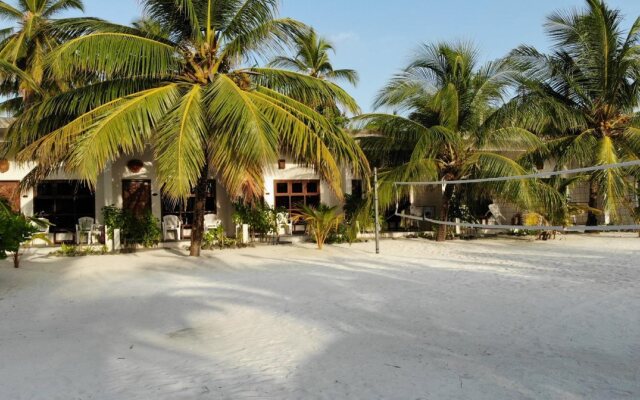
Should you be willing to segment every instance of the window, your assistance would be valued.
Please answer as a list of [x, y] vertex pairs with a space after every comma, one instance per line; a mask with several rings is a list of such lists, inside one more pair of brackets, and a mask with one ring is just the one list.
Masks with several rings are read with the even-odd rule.
[[46, 181], [37, 185], [34, 201], [34, 212], [36, 216], [48, 219], [54, 226], [51, 227], [51, 232], [59, 232], [74, 231], [79, 218], [86, 217], [95, 218], [95, 196], [90, 187], [80, 181]]
[[320, 182], [316, 180], [301, 181], [295, 180], [297, 181], [275, 181], [276, 192], [275, 197], [275, 208], [283, 208], [291, 212], [299, 209], [301, 205], [306, 205], [311, 207], [315, 207], [319, 206], [321, 201], [320, 192]]
[[[190, 225], [193, 221], [193, 217], [195, 206], [195, 193], [193, 190], [191, 196], [187, 199], [186, 203], [181, 200], [177, 200], [172, 199], [164, 193], [162, 195], [162, 216], [169, 215], [175, 215], [179, 216], [185, 225]], [[207, 195], [205, 203], [205, 214], [217, 214], [216, 184], [215, 180], [208, 180], [206, 191]]]

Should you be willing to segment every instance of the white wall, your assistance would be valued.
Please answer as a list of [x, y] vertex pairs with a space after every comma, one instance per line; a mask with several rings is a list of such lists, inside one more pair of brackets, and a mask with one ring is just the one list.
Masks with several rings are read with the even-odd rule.
[[[286, 158], [286, 166], [284, 170], [279, 170], [277, 164], [270, 166], [266, 171], [264, 180], [265, 186], [265, 200], [272, 208], [275, 204], [275, 192], [274, 181], [281, 180], [320, 180], [320, 192], [321, 202], [329, 206], [338, 206], [342, 204], [338, 197], [331, 189], [327, 182], [323, 181], [317, 173], [311, 168], [297, 165], [292, 159]], [[342, 178], [341, 187], [344, 193], [351, 193], [351, 175], [345, 172]]]

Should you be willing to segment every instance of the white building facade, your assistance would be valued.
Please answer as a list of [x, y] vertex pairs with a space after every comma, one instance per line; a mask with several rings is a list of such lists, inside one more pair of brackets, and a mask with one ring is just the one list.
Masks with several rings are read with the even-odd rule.
[[[90, 217], [102, 224], [102, 209], [109, 205], [139, 213], [150, 211], [159, 220], [168, 215], [179, 215], [183, 225], [182, 238], [190, 238], [190, 226], [193, 221], [193, 198], [184, 204], [175, 202], [164, 195], [156, 177], [153, 152], [150, 148], [141, 154], [124, 155], [105, 169], [98, 178], [95, 188], [90, 188], [76, 177], [64, 175], [50, 176], [35, 188], [20, 192], [19, 184], [35, 166], [18, 164], [11, 160], [0, 160], [0, 196], [8, 199], [13, 208], [28, 216], [45, 218], [55, 225], [51, 227], [51, 238], [56, 244], [75, 241], [75, 226], [80, 218]], [[317, 205], [321, 203], [333, 206], [342, 204], [338, 198], [313, 169], [300, 166], [284, 157], [277, 164], [267, 168], [264, 179], [265, 185], [264, 199], [270, 206], [294, 210], [298, 204]], [[206, 213], [216, 215], [229, 235], [235, 235], [235, 225], [233, 221], [234, 200], [213, 176], [207, 190]], [[349, 172], [345, 171], [342, 178], [343, 193], [352, 193], [353, 180]], [[4, 128], [0, 125], [0, 141], [9, 124], [5, 123]], [[304, 233], [304, 227], [298, 227], [297, 233]]]

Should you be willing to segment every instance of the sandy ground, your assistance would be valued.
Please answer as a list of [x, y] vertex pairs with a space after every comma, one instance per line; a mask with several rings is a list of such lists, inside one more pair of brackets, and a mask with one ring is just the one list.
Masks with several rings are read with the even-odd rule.
[[640, 399], [640, 238], [599, 236], [572, 237], [550, 242], [491, 240], [437, 244], [420, 240], [383, 241], [383, 256], [374, 256], [372, 244], [330, 247], [324, 253], [305, 246], [259, 248], [211, 253], [196, 262], [166, 250], [131, 255], [65, 259], [32, 256], [18, 272], [7, 262], [0, 263], [0, 400], [39, 399], [411, 399], [607, 399]]

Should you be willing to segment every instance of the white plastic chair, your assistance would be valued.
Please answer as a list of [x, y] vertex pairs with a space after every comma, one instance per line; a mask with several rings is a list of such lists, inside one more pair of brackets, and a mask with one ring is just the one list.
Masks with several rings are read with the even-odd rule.
[[177, 241], [181, 241], [181, 232], [182, 222], [178, 216], [174, 215], [167, 215], [163, 217], [162, 230], [163, 228], [163, 240], [166, 241], [168, 240], [168, 232], [175, 232], [175, 237]]
[[221, 225], [221, 222], [215, 214], [206, 214], [204, 217], [204, 228], [205, 232], [208, 232], [209, 230], [216, 229]]
[[79, 218], [78, 223], [76, 226], [76, 244], [81, 244], [83, 235], [86, 235], [87, 239], [87, 244], [92, 245], [93, 243], [94, 235], [99, 235], [100, 233], [95, 222], [94, 218], [88, 217], [82, 217], [84, 218]]
[[285, 212], [277, 214], [276, 218], [278, 233], [280, 235], [292, 235], [293, 231], [293, 227], [292, 223], [290, 219], [289, 213]]
[[489, 215], [490, 213], [493, 218], [496, 226], [497, 225], [501, 225], [505, 223], [506, 222], [506, 218], [502, 215], [499, 205], [494, 203], [494, 204], [489, 205]]

